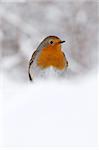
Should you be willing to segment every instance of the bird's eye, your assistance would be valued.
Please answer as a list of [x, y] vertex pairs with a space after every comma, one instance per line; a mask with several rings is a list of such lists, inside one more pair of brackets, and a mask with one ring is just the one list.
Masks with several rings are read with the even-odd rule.
[[55, 42], [51, 41], [50, 40], [50, 44], [53, 44]]

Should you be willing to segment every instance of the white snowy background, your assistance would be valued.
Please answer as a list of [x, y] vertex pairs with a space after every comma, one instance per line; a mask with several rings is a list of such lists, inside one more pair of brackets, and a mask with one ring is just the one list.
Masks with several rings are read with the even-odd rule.
[[[97, 51], [98, 47], [97, 42], [99, 17], [98, 10], [99, 4], [98, 0], [69, 0], [37, 0], [25, 1], [23, 2], [7, 2], [1, 1], [0, 4], [0, 90], [0, 126], [1, 132], [0, 145], [7, 146], [19, 146], [42, 145], [96, 145], [96, 106], [97, 92], [96, 88], [97, 74]], [[49, 73], [48, 79], [38, 79], [33, 83], [31, 84], [28, 79], [27, 69], [28, 67], [28, 62], [33, 52], [41, 41], [43, 39], [49, 35], [55, 35], [66, 41], [62, 48], [69, 61], [69, 67], [67, 72], [61, 78], [54, 76], [53, 72]]]

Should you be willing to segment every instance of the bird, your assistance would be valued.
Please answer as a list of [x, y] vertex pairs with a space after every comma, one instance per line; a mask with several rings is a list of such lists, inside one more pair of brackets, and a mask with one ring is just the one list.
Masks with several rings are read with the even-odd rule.
[[35, 70], [35, 68], [39, 68], [41, 71], [46, 69], [50, 67], [56, 68], [56, 69], [61, 71], [67, 69], [68, 66], [68, 62], [66, 57], [64, 53], [61, 49], [61, 44], [65, 42], [66, 41], [61, 40], [59, 37], [55, 36], [49, 36], [44, 39], [43, 40], [39, 45], [32, 55], [30, 61], [29, 60], [28, 72], [29, 80], [32, 81], [31, 70], [33, 71], [33, 67]]

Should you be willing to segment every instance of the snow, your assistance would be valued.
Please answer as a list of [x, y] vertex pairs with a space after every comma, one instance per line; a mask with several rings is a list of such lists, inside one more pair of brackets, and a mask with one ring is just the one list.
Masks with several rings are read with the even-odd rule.
[[96, 145], [96, 104], [97, 96], [96, 98], [97, 93], [96, 88], [96, 76], [92, 76], [81, 81], [78, 80], [70, 82], [71, 81], [62, 80], [58, 82], [51, 79], [43, 81], [33, 82], [35, 83], [19, 84], [15, 83], [9, 80], [4, 75], [3, 80], [2, 89], [2, 101], [1, 99], [2, 107], [2, 116], [3, 114], [2, 121], [2, 137], [3, 137], [1, 145], [8, 146], [21, 146], [44, 145], [86, 145], [84, 146], [92, 145]]

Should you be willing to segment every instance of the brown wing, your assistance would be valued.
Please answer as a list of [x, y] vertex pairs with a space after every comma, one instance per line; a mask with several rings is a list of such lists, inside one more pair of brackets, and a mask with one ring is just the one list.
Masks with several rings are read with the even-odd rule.
[[66, 67], [68, 67], [68, 62], [64, 53], [63, 51], [64, 59], [65, 57]]
[[32, 81], [32, 78], [30, 72], [30, 68], [32, 64], [33, 63], [36, 56], [38, 52], [38, 50], [35, 50], [37, 51], [33, 51], [35, 52], [33, 53], [31, 58], [29, 62], [28, 73], [30, 81]]

